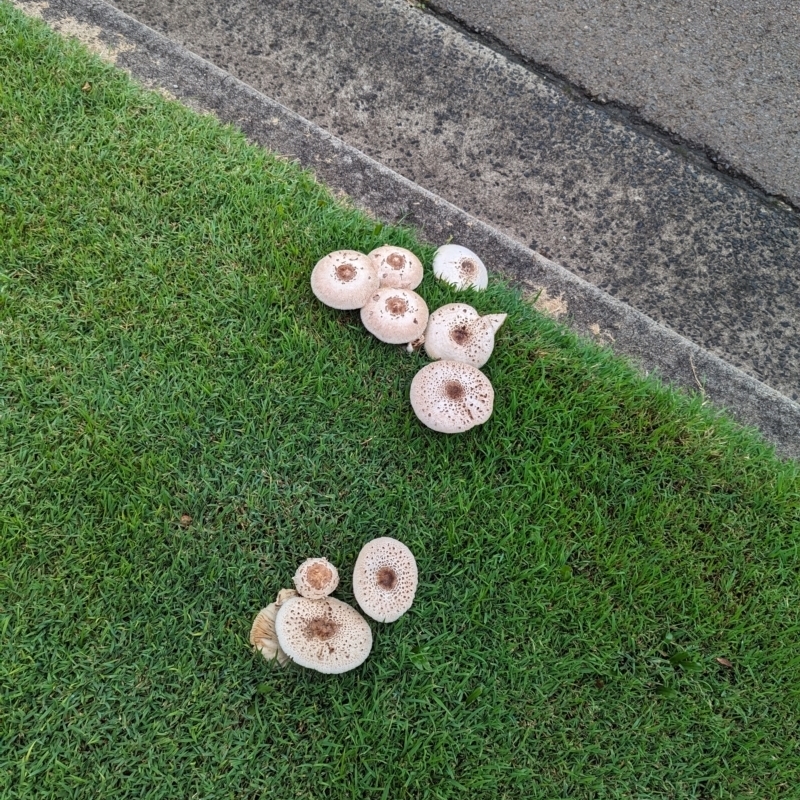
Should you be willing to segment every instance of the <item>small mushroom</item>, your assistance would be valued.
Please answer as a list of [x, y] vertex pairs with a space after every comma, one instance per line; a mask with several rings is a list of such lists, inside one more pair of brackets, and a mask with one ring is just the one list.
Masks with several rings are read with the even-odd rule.
[[365, 544], [357, 558], [353, 575], [353, 593], [361, 609], [370, 617], [381, 622], [394, 622], [412, 606], [418, 583], [418, 573], [415, 559], [409, 548], [401, 542], [391, 537], [380, 537]]
[[366, 329], [380, 340], [392, 344], [406, 344], [416, 339], [422, 335], [428, 322], [429, 314], [428, 308], [423, 298], [412, 290], [389, 287], [382, 287], [372, 294], [361, 310], [361, 318]]
[[387, 286], [414, 290], [423, 281], [423, 267], [421, 262], [414, 253], [404, 248], [390, 245], [385, 245], [372, 251], [368, 254], [378, 275], [381, 287]]
[[339, 584], [339, 576], [336, 567], [324, 558], [311, 558], [302, 563], [295, 573], [294, 583], [298, 593], [302, 596], [314, 599], [319, 599], [332, 593]]
[[349, 250], [340, 250], [328, 254], [318, 261], [311, 273], [311, 287], [314, 294], [322, 303], [336, 309], [345, 310], [352, 310], [360, 308], [365, 304], [373, 291], [379, 287], [379, 280], [370, 258], [363, 253]]
[[479, 369], [487, 362], [493, 350], [495, 334], [507, 318], [506, 313], [480, 316], [474, 308], [466, 304], [458, 303], [451, 303], [438, 308], [430, 315], [425, 334], [425, 351], [431, 359], [446, 359], [467, 363]]
[[426, 365], [413, 378], [410, 390], [410, 401], [415, 414], [426, 425], [437, 432], [448, 433], [460, 433], [487, 421], [493, 411], [494, 391], [491, 383], [482, 372], [469, 364], [450, 360], [439, 360]]
[[298, 665], [329, 674], [337, 674], [356, 668], [366, 660], [372, 647], [372, 632], [366, 620], [352, 607], [332, 597], [317, 599], [296, 597], [286, 601], [278, 610], [275, 621], [275, 630], [281, 647], [288, 657]]
[[275, 620], [278, 610], [286, 600], [297, 595], [296, 591], [292, 589], [281, 589], [276, 600], [258, 613], [252, 625], [250, 635], [250, 644], [257, 650], [269, 661], [276, 660], [280, 666], [285, 666], [288, 662], [289, 658], [279, 645], [275, 630]]
[[460, 245], [448, 244], [439, 247], [434, 256], [432, 268], [435, 276], [452, 284], [458, 289], [465, 289], [470, 287], [480, 290], [486, 289], [488, 285], [488, 272], [482, 260], [473, 252], [467, 248]]

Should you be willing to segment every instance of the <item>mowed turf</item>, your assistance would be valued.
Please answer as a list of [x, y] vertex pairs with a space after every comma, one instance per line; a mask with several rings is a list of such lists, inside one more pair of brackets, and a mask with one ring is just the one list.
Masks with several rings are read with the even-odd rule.
[[[457, 294], [429, 274], [433, 248], [340, 204], [307, 173], [246, 143], [242, 134], [133, 86], [127, 77], [0, 3], [0, 798], [796, 798], [800, 782], [798, 568], [800, 481], [796, 464], [778, 462], [767, 447], [702, 405], [642, 379], [606, 351], [579, 341], [496, 280], [485, 293]], [[419, 424], [408, 403], [409, 384], [427, 358], [378, 342], [363, 329], [358, 314], [321, 307], [310, 292], [309, 273], [319, 257], [336, 248], [369, 250], [388, 241], [415, 249], [429, 269], [420, 291], [432, 308], [457, 300], [509, 316], [485, 371], [496, 389], [495, 414], [484, 426], [456, 437], [437, 434]], [[269, 666], [247, 643], [251, 622], [308, 556], [327, 556], [343, 575], [337, 597], [352, 603], [350, 573], [361, 545], [383, 534], [400, 538], [417, 556], [421, 582], [412, 610], [391, 626], [373, 623], [374, 649], [364, 666], [339, 676]]]

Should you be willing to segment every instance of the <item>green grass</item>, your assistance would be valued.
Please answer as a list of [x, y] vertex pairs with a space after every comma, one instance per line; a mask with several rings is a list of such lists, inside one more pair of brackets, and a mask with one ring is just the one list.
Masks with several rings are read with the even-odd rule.
[[[496, 410], [488, 424], [460, 436], [437, 435], [419, 424], [408, 404], [409, 381], [426, 360], [370, 338], [355, 313], [325, 309], [310, 294], [309, 271], [320, 256], [341, 246], [366, 251], [389, 240], [413, 248], [429, 267], [433, 248], [338, 203], [309, 174], [246, 143], [242, 134], [133, 86], [127, 77], [0, 2], [0, 797], [107, 798], [795, 798], [800, 784], [798, 566], [800, 475], [755, 438], [700, 404], [640, 378], [625, 364], [538, 314], [500, 281], [466, 299], [483, 312], [509, 312], [486, 372], [496, 389]], [[381, 534], [399, 537], [416, 553], [422, 582], [413, 609], [393, 625], [373, 624], [375, 648], [363, 667], [340, 676], [271, 668], [247, 643], [251, 620], [308, 556], [325, 555], [341, 569], [340, 598], [351, 602], [349, 572], [362, 543]], [[462, 298], [427, 275], [420, 291], [432, 307]]]

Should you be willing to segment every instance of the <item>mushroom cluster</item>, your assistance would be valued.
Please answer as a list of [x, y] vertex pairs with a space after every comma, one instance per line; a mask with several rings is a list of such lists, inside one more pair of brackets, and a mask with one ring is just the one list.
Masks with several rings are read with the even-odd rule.
[[[285, 667], [290, 661], [304, 667], [328, 674], [339, 674], [360, 666], [370, 654], [373, 642], [372, 629], [357, 610], [330, 595], [338, 585], [339, 577], [337, 568], [324, 558], [311, 558], [301, 564], [294, 576], [295, 589], [282, 589], [276, 600], [257, 614], [250, 631], [250, 643], [268, 660]], [[418, 582], [417, 566], [413, 554], [404, 544], [390, 537], [382, 537], [365, 544], [357, 559], [353, 577], [353, 589], [357, 601], [366, 614], [377, 621], [394, 622], [412, 606]]]
[[[450, 303], [430, 313], [424, 299], [415, 290], [423, 279], [422, 263], [412, 252], [400, 247], [385, 245], [366, 254], [343, 249], [326, 255], [315, 265], [311, 278], [312, 290], [319, 300], [332, 307], [345, 310], [359, 309], [362, 322], [367, 330], [384, 343], [403, 345], [411, 353], [423, 346], [433, 362], [422, 369], [412, 381], [410, 402], [418, 418], [435, 431], [453, 433], [465, 431], [486, 421], [493, 411], [494, 390], [490, 382], [479, 370], [488, 360], [494, 348], [495, 335], [506, 319], [507, 314], [492, 314], [481, 317], [475, 309], [465, 303]], [[482, 260], [468, 248], [453, 243], [439, 247], [433, 258], [433, 275], [461, 289], [485, 289], [488, 284], [488, 272]]]

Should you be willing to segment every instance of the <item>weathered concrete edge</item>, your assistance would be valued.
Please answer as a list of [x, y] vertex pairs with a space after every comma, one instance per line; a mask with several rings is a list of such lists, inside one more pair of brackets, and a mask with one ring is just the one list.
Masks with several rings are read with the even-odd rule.
[[326, 184], [349, 195], [356, 204], [382, 219], [416, 226], [425, 240], [438, 244], [452, 238], [480, 253], [491, 269], [504, 275], [523, 290], [536, 291], [543, 287], [549, 296], [562, 297], [569, 310], [566, 322], [580, 334], [610, 344], [615, 352], [628, 357], [645, 372], [655, 372], [664, 380], [694, 392], [701, 386], [706, 398], [744, 425], [757, 428], [782, 457], [800, 458], [800, 405], [716, 356], [619, 301], [556, 264], [388, 168], [171, 40], [100, 0], [51, 0], [43, 15], [48, 21], [69, 17], [99, 27], [110, 45], [120, 45], [120, 38], [134, 47], [120, 54], [116, 63], [151, 88], [160, 87], [194, 109], [209, 112], [241, 129], [252, 141], [310, 168]]

